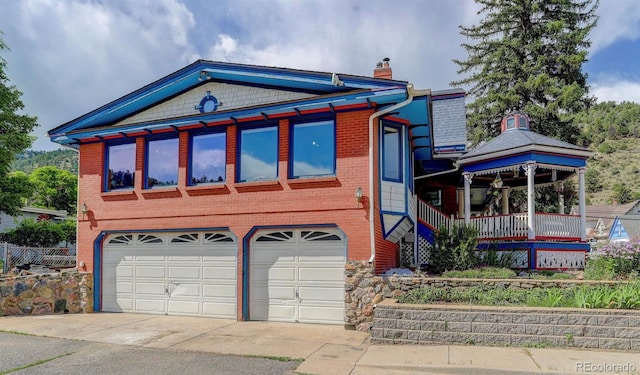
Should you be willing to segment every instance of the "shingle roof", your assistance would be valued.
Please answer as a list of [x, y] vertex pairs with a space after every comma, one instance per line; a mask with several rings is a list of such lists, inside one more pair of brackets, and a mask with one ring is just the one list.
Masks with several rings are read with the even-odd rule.
[[580, 151], [588, 151], [587, 149], [572, 144], [539, 134], [535, 132], [521, 129], [513, 129], [505, 132], [493, 139], [461, 157], [460, 161], [471, 158], [493, 153], [517, 149], [522, 147], [531, 146], [542, 146], [566, 149]]

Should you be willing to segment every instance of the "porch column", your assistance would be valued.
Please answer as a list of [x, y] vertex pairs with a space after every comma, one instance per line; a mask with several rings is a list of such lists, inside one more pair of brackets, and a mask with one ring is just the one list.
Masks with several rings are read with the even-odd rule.
[[559, 181], [557, 184], [558, 202], [558, 213], [561, 214], [565, 214], [564, 189], [564, 185], [563, 181]]
[[465, 224], [469, 224], [470, 222], [471, 209], [470, 198], [470, 187], [473, 176], [473, 174], [468, 172], [463, 172], [464, 180], [464, 218]]
[[465, 203], [464, 205], [465, 199], [464, 190], [457, 189], [458, 209], [458, 216], [459, 218], [464, 217], [465, 213]]
[[586, 206], [585, 183], [585, 168], [581, 167], [578, 171], [579, 175], [579, 201], [580, 223], [580, 233], [581, 241], [586, 241]]
[[527, 185], [527, 192], [528, 214], [528, 240], [535, 240], [535, 188], [534, 179], [536, 166], [536, 162], [528, 162], [526, 171], [528, 184]]
[[502, 214], [504, 215], [508, 215], [509, 213], [509, 195], [510, 189], [507, 187], [502, 189]]

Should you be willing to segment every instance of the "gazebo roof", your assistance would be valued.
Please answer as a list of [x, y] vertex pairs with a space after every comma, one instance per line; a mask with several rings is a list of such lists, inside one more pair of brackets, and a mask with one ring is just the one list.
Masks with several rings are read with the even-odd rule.
[[515, 129], [507, 131], [472, 151], [464, 155], [457, 160], [460, 165], [480, 162], [485, 160], [511, 156], [524, 153], [535, 152], [551, 153], [584, 159], [590, 157], [592, 153], [588, 149], [549, 137], [528, 130], [520, 129]]

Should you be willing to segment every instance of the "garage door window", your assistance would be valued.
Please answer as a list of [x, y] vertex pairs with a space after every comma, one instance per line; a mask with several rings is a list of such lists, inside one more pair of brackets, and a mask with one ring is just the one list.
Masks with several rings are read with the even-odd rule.
[[274, 232], [262, 235], [255, 240], [258, 242], [274, 242], [280, 241], [291, 242], [293, 239], [293, 232], [289, 231], [284, 231], [286, 232]]

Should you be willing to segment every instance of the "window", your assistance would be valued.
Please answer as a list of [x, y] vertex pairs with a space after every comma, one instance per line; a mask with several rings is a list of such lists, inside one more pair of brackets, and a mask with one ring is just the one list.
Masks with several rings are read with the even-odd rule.
[[238, 179], [239, 182], [274, 179], [277, 178], [278, 144], [278, 133], [276, 125], [268, 127], [245, 129], [240, 130], [239, 164]]
[[136, 147], [135, 143], [126, 143], [128, 144], [108, 145], [107, 148], [107, 156], [106, 154], [107, 164], [106, 168], [108, 177], [105, 183], [107, 191], [122, 189], [131, 189], [134, 187], [134, 183], [136, 151]]
[[147, 159], [146, 188], [173, 186], [177, 185], [178, 175], [178, 154], [179, 142], [177, 138], [170, 138], [172, 139], [150, 140], [147, 144]]
[[507, 129], [512, 129], [516, 127], [516, 121], [515, 117], [512, 117], [507, 119]]
[[226, 154], [226, 133], [207, 134], [193, 135], [191, 139], [190, 156], [190, 173], [189, 180], [191, 185], [221, 182], [225, 182]]
[[290, 176], [293, 178], [301, 177], [331, 175], [335, 174], [335, 124], [333, 120], [319, 122], [296, 124], [292, 126], [292, 151]]
[[382, 154], [383, 162], [383, 167], [382, 176], [384, 180], [398, 181], [398, 182], [402, 181], [402, 161], [401, 132], [400, 128], [389, 126], [384, 126], [383, 131], [383, 140], [382, 138], [383, 150]]

